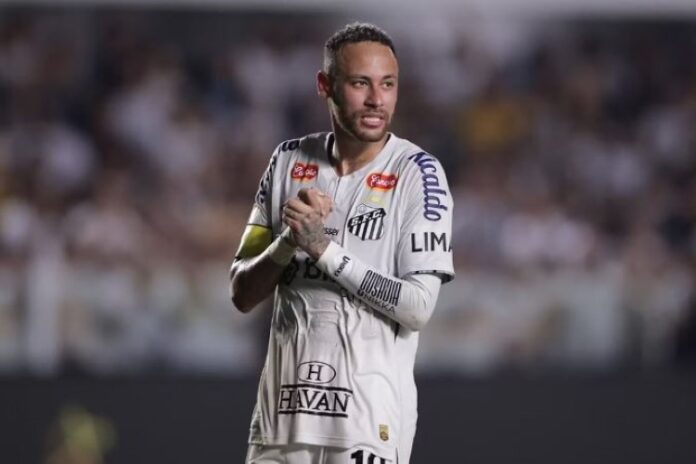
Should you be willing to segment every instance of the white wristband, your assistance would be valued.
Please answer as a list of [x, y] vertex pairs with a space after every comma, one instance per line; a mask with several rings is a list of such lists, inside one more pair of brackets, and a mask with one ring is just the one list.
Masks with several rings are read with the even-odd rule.
[[288, 240], [290, 229], [288, 228], [269, 245], [266, 251], [268, 254], [271, 260], [280, 266], [285, 267], [290, 263], [296, 253], [297, 247], [290, 244]]

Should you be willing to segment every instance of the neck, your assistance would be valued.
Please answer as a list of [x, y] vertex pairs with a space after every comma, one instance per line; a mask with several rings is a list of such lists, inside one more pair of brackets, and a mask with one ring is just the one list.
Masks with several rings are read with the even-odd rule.
[[332, 159], [336, 172], [341, 176], [350, 174], [358, 170], [375, 159], [386, 143], [390, 133], [386, 133], [384, 137], [378, 141], [374, 142], [363, 142], [346, 133], [338, 126], [338, 125], [334, 125], [334, 145]]

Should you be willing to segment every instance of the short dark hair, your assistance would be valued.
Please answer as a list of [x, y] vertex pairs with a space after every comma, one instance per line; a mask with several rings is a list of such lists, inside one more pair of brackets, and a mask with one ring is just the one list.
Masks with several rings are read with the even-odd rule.
[[337, 56], [342, 47], [348, 44], [363, 42], [377, 42], [389, 47], [396, 56], [396, 51], [392, 39], [385, 31], [373, 24], [360, 22], [355, 22], [345, 26], [341, 29], [337, 31], [326, 41], [324, 49], [323, 70], [331, 77], [335, 77]]

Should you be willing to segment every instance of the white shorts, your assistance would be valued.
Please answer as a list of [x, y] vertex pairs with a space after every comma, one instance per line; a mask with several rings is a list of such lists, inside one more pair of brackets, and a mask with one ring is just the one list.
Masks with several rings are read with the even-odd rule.
[[260, 445], [250, 444], [247, 453], [246, 464], [395, 464], [391, 460], [374, 455], [371, 451], [359, 448], [353, 448], [349, 449], [301, 444], [277, 445]]

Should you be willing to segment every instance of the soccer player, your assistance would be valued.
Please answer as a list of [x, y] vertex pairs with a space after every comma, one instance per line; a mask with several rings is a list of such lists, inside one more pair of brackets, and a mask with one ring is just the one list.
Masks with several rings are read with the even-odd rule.
[[247, 463], [334, 464], [365, 464], [408, 463], [416, 427], [417, 411], [413, 370], [419, 331], [431, 316], [441, 284], [452, 279], [451, 220], [452, 200], [443, 168], [435, 158], [412, 143], [389, 132], [397, 101], [399, 70], [393, 42], [386, 33], [372, 24], [354, 23], [336, 32], [325, 44], [323, 69], [317, 74], [317, 93], [327, 101], [333, 132], [314, 134], [281, 143], [275, 150], [262, 180], [231, 273], [230, 293], [236, 308], [246, 313], [275, 289], [275, 297], [268, 350], [251, 425]]

